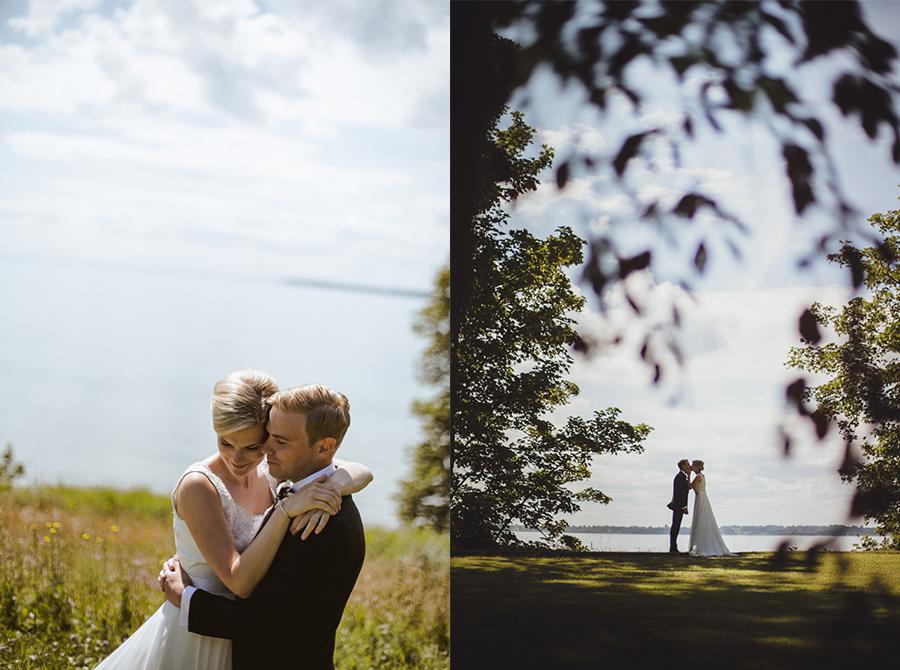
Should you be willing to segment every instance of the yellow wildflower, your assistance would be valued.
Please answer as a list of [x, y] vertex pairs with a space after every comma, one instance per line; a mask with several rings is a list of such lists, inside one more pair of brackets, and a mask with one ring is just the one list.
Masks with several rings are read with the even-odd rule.
[[82, 533], [81, 537], [83, 540], [87, 540], [90, 539], [90, 535], [86, 532]]
[[117, 525], [113, 524], [111, 527], [111, 531], [115, 533], [119, 531], [119, 527]]
[[49, 531], [50, 535], [58, 533], [57, 532], [57, 528], [53, 527], [51, 527]]
[[50, 541], [50, 537], [44, 534], [43, 539], [45, 543], [49, 543]]

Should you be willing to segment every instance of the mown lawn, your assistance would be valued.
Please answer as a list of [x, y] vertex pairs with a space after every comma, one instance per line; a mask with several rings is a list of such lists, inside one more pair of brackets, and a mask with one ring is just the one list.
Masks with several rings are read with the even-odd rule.
[[[0, 494], [0, 667], [25, 669], [92, 668], [161, 605], [163, 595], [156, 589], [155, 578], [162, 562], [174, 552], [169, 499], [148, 492], [59, 486], [17, 489]], [[446, 536], [425, 531], [373, 529], [367, 531], [367, 558], [338, 632], [336, 665], [343, 670], [378, 668], [446, 670], [449, 666], [449, 542]]]
[[780, 560], [766, 552], [729, 558], [703, 559], [647, 553], [522, 556], [480, 555], [452, 558], [452, 654], [454, 666], [470, 670], [482, 668], [742, 668], [871, 667], [871, 661], [894, 665], [900, 632], [900, 552], [823, 554], [811, 563], [805, 553], [789, 553]]

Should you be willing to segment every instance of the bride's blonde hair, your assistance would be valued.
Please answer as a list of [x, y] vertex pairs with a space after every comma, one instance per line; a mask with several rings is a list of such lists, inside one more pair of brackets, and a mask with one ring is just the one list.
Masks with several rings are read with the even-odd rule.
[[693, 462], [692, 460], [692, 465], [697, 466], [699, 471], [702, 471], [704, 468], [704, 462], [701, 460], [694, 460]]
[[266, 422], [268, 415], [267, 399], [279, 390], [274, 378], [263, 372], [252, 369], [243, 369], [231, 373], [216, 383], [214, 387], [211, 405], [213, 428], [218, 435], [225, 435]]

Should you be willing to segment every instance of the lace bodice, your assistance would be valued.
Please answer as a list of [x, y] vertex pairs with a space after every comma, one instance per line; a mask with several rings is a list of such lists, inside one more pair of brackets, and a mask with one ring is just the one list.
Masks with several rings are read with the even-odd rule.
[[[229, 594], [228, 590], [218, 578], [203, 556], [194, 540], [186, 523], [178, 514], [175, 508], [173, 490], [173, 526], [176, 550], [184, 569], [190, 577], [195, 586], [215, 594], [224, 595]], [[193, 464], [186, 469], [179, 479], [179, 483], [184, 476], [192, 472], [200, 472], [208, 478], [218, 492], [223, 509], [238, 551], [243, 552], [252, 541], [261, 526], [265, 513], [257, 515], [251, 514], [235, 502], [222, 480], [203, 463], [198, 462]], [[277, 482], [269, 475], [265, 459], [260, 463], [259, 472], [268, 479], [270, 491], [274, 491]]]
[[694, 481], [695, 483], [694, 490], [696, 494], [706, 494], [706, 480], [705, 475], [699, 475]]

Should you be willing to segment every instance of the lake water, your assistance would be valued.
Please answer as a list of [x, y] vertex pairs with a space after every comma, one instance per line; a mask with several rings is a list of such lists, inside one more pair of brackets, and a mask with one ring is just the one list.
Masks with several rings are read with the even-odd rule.
[[319, 381], [345, 393], [351, 402], [352, 424], [338, 456], [367, 463], [376, 476], [373, 484], [356, 498], [367, 524], [396, 525], [394, 494], [408, 467], [407, 450], [420, 437], [419, 425], [409, 410], [411, 402], [429, 391], [416, 382], [416, 365], [424, 342], [410, 331], [413, 315], [423, 304], [423, 299], [360, 294], [252, 281], [150, 274], [112, 269], [29, 264], [0, 260], [0, 444], [12, 441], [17, 459], [25, 464], [28, 481], [140, 486], [168, 494], [185, 466], [216, 451], [209, 415], [210, 392], [215, 381], [236, 368], [255, 367], [271, 373], [284, 387]]
[[[754, 552], [773, 551], [784, 541], [802, 550], [807, 549], [813, 545], [827, 540], [831, 542], [830, 549], [850, 552], [859, 540], [858, 536], [839, 536], [835, 537], [813, 536], [732, 535], [723, 535], [726, 544], [732, 552]], [[669, 535], [612, 534], [602, 533], [569, 533], [582, 541], [591, 551], [622, 552], [668, 552]], [[533, 531], [517, 531], [516, 536], [525, 541], [540, 539], [540, 533]], [[679, 548], [686, 552], [689, 537], [689, 533], [682, 532], [679, 537]]]

